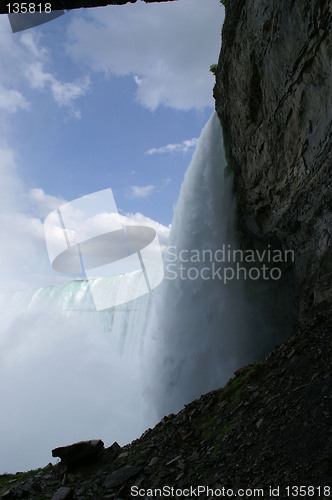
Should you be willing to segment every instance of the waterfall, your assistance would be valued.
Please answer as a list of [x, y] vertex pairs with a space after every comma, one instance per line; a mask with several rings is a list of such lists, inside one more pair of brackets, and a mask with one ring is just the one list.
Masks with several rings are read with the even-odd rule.
[[236, 228], [236, 205], [233, 193], [233, 174], [227, 166], [223, 146], [222, 131], [217, 114], [213, 113], [202, 132], [191, 162], [186, 173], [174, 214], [168, 248], [164, 255], [165, 278], [155, 294], [144, 348], [145, 366], [149, 367], [145, 378], [146, 392], [160, 417], [166, 414], [180, 410], [183, 405], [211, 390], [222, 387], [232, 375], [234, 371], [245, 364], [256, 361], [268, 354], [275, 345], [290, 335], [296, 317], [286, 313], [294, 299], [292, 283], [287, 279], [271, 280], [270, 269], [278, 276], [281, 271], [265, 254], [254, 253], [254, 259], [244, 260], [245, 251], [240, 248]]
[[[165, 278], [159, 286], [146, 295], [111, 309], [96, 312], [88, 283], [83, 280], [47, 288], [0, 295], [1, 321], [0, 344], [0, 428], [5, 431], [0, 434], [0, 471], [24, 470], [43, 465], [49, 461], [51, 448], [84, 439], [102, 438], [107, 446], [114, 441], [124, 444], [137, 437], [148, 427], [154, 425], [159, 417], [178, 410], [185, 404], [204, 393], [221, 386], [242, 364], [255, 360], [274, 345], [275, 334], [260, 322], [262, 317], [251, 297], [255, 291], [239, 279], [224, 279], [231, 275], [235, 264], [227, 255], [228, 250], [238, 247], [235, 225], [235, 209], [232, 174], [226, 166], [221, 129], [217, 116], [214, 112], [203, 130], [183, 183], [174, 215], [169, 243], [164, 253]], [[121, 286], [135, 287], [135, 274], [121, 275]], [[120, 277], [109, 277], [107, 289], [118, 290]]]
[[166, 278], [159, 288], [152, 313], [146, 348], [147, 363], [153, 367], [153, 387], [147, 380], [148, 392], [160, 415], [179, 410], [186, 403], [206, 392], [221, 386], [242, 362], [243, 343], [247, 329], [242, 309], [243, 301], [243, 284], [239, 281], [233, 280], [224, 284], [213, 267], [211, 259], [221, 248], [236, 247], [235, 216], [235, 205], [232, 193], [232, 175], [227, 171], [220, 124], [217, 116], [214, 112], [203, 130], [190, 165], [186, 173], [174, 214], [168, 250], [164, 255], [165, 274]]

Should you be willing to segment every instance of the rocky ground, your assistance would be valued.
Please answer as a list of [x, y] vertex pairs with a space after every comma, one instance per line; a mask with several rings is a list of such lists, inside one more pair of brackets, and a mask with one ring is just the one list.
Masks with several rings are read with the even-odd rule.
[[[181, 496], [195, 498], [198, 490], [186, 491], [186, 488], [202, 486], [213, 488], [214, 492], [200, 490], [201, 497], [242, 498], [262, 497], [267, 498], [332, 498], [332, 423], [331, 419], [332, 401], [331, 324], [326, 314], [317, 310], [308, 322], [296, 327], [293, 337], [275, 349], [267, 359], [238, 370], [225, 387], [207, 394], [187, 405], [176, 415], [168, 415], [153, 429], [148, 429], [140, 438], [121, 448], [116, 445], [102, 451], [93, 462], [65, 470], [65, 466], [60, 464], [22, 474], [0, 476], [0, 494], [3, 499], [19, 498], [38, 499], [125, 499], [135, 495], [141, 497], [152, 496], [148, 489], [168, 486]], [[306, 489], [287, 491], [286, 486], [302, 486]], [[241, 488], [250, 490], [243, 494]]]

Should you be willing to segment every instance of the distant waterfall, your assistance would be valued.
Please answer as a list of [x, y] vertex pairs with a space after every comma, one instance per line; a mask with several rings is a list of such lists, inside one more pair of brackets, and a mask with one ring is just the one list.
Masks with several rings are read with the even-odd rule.
[[[1, 402], [0, 419], [0, 473], [27, 470], [45, 465], [50, 461], [52, 448], [81, 440], [102, 438], [107, 446], [116, 440], [122, 445], [136, 438], [148, 427], [155, 424], [157, 420], [156, 414], [144, 399], [141, 378], [141, 361], [144, 337], [152, 294], [147, 294], [135, 300], [108, 310], [96, 312], [90, 289], [86, 281], [73, 281], [63, 285], [0, 295], [1, 322], [0, 327], [0, 398]], [[107, 285], [117, 287], [118, 277], [111, 277]], [[132, 272], [128, 279], [128, 286], [134, 286]]]
[[[53, 286], [37, 289], [0, 294], [0, 308], [2, 315], [0, 344], [4, 341], [6, 329], [10, 333], [22, 322], [24, 326], [29, 328], [29, 320], [40, 317], [46, 321], [50, 319], [60, 328], [70, 334], [70, 329], [79, 330], [89, 330], [97, 334], [106, 334], [117, 353], [140, 355], [143, 347], [144, 334], [137, 335], [137, 332], [145, 332], [152, 296], [147, 294], [133, 301], [128, 302], [120, 306], [100, 311], [96, 310], [90, 288], [95, 280], [90, 281], [90, 286], [87, 280], [75, 280], [62, 285]], [[115, 290], [120, 286], [135, 286], [135, 272], [129, 274], [124, 284], [123, 275], [106, 278], [108, 290]], [[46, 323], [45, 327], [49, 329], [53, 326]]]

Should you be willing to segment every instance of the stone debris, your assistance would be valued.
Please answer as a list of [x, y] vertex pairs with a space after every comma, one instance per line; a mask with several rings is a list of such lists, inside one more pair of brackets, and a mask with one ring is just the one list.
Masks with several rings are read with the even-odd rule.
[[262, 424], [264, 419], [262, 418], [258, 420], [256, 424], [256, 428], [258, 429], [260, 428]]
[[53, 495], [52, 500], [72, 500], [73, 498], [73, 490], [70, 488], [66, 487], [62, 487], [58, 489], [57, 492]]
[[108, 490], [116, 487], [127, 481], [129, 479], [137, 475], [141, 470], [141, 468], [139, 467], [127, 465], [115, 471], [108, 477], [104, 483], [104, 487]]
[[294, 349], [290, 350], [292, 351], [287, 355], [288, 360], [289, 359], [295, 354], [296, 350]]
[[181, 455], [178, 456], [172, 459], [168, 462], [167, 461], [166, 466], [168, 466], [175, 463], [176, 462], [180, 459], [181, 459]]
[[157, 464], [159, 459], [157, 458], [159, 457], [154, 456], [150, 461], [148, 465], [148, 467], [152, 467]]

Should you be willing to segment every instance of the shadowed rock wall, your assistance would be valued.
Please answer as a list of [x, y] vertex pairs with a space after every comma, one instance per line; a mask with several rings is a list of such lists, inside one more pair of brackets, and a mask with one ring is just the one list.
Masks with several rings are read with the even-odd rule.
[[300, 309], [303, 315], [313, 306], [331, 301], [331, 232], [332, 224], [331, 209], [331, 182], [332, 164], [331, 141], [332, 80], [331, 3], [323, 0], [228, 0], [214, 93], [217, 112], [223, 126], [228, 160], [234, 171], [239, 210], [239, 225], [246, 243], [251, 245], [271, 243], [275, 246], [295, 250], [295, 271]]

